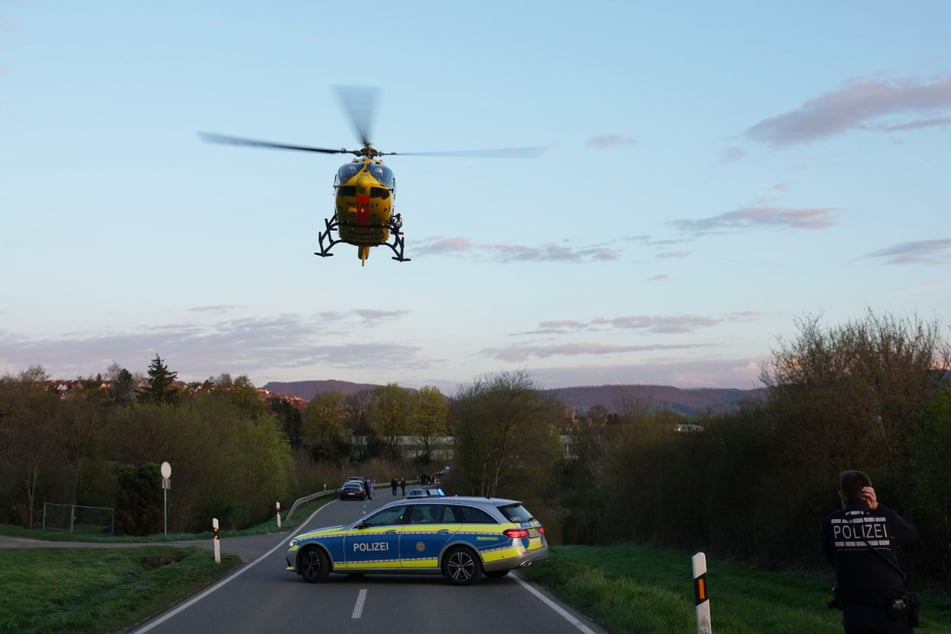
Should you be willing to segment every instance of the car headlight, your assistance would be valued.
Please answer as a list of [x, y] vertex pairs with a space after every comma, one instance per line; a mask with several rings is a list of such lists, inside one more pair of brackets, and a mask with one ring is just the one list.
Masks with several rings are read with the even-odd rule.
[[298, 542], [298, 541], [297, 537], [295, 537], [290, 540], [288, 547], [293, 548], [297, 546]]

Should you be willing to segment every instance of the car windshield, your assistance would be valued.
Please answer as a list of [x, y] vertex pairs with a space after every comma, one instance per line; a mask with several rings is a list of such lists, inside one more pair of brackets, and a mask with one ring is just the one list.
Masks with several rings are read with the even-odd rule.
[[499, 507], [499, 510], [509, 521], [517, 523], [523, 523], [531, 521], [534, 517], [520, 504], [516, 503]]
[[403, 516], [405, 509], [403, 505], [390, 508], [384, 509], [372, 515], [357, 523], [356, 526], [361, 527], [375, 527], [401, 524], [403, 520]]
[[348, 482], [344, 484], [342, 488], [348, 489], [352, 488], [353, 489], [358, 489], [362, 488], [360, 484], [357, 482]]

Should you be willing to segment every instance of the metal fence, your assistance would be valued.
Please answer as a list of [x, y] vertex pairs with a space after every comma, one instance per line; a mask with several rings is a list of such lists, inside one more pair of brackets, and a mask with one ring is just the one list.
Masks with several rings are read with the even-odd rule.
[[105, 534], [114, 535], [114, 507], [102, 507], [68, 504], [44, 503], [43, 518], [43, 529], [67, 531], [71, 533], [98, 534]]

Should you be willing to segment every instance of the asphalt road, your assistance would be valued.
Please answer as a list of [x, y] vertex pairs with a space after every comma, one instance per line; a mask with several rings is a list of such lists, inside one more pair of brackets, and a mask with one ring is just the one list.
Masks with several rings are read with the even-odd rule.
[[[442, 576], [414, 575], [371, 575], [363, 576], [331, 575], [326, 582], [310, 585], [286, 570], [285, 555], [291, 533], [221, 540], [221, 551], [241, 556], [247, 563], [229, 577], [134, 629], [136, 633], [263, 632], [411, 632], [415, 634], [528, 632], [601, 634], [605, 631], [513, 574], [501, 579], [487, 579], [468, 587], [451, 586]], [[323, 526], [347, 523], [393, 499], [389, 491], [379, 491], [372, 501], [332, 501], [313, 514], [295, 533]]]

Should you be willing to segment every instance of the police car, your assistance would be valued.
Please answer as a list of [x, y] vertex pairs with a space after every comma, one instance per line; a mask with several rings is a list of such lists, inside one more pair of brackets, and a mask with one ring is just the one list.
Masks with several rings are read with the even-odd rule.
[[291, 540], [286, 556], [287, 570], [298, 574], [306, 581], [312, 583], [326, 579], [331, 572], [349, 574], [378, 573], [426, 573], [443, 574], [454, 585], [471, 585], [483, 576], [501, 577], [513, 569], [544, 561], [549, 551], [543, 527], [517, 500], [497, 498], [462, 497], [429, 497], [395, 501], [349, 525], [327, 527], [298, 535]]

